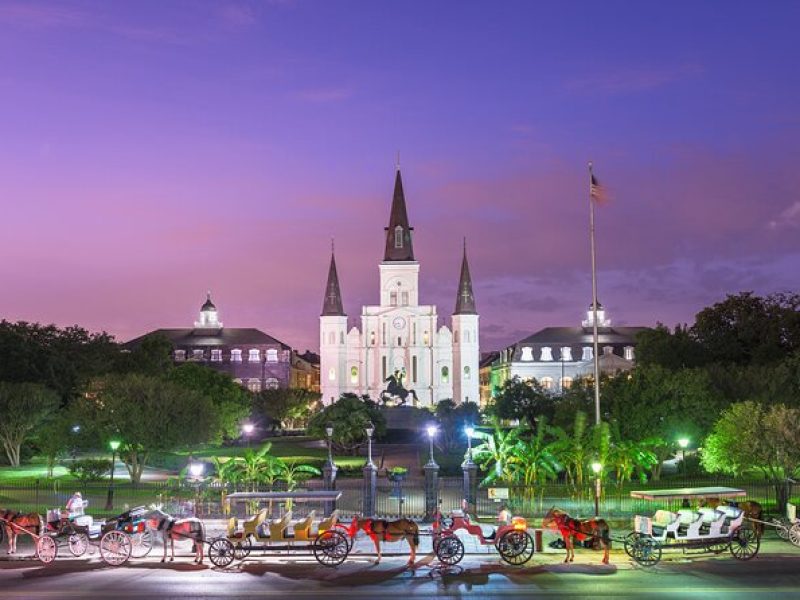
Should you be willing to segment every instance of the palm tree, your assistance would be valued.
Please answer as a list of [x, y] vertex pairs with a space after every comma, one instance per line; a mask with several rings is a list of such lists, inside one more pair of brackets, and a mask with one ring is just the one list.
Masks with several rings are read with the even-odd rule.
[[[536, 431], [529, 438], [521, 439], [512, 447], [511, 468], [515, 475], [515, 480], [525, 485], [525, 494], [533, 497], [538, 490], [540, 510], [542, 503], [547, 480], [556, 478], [561, 468], [554, 454], [554, 443], [551, 438], [552, 434], [551, 428], [547, 426], [546, 421], [541, 416]], [[530, 430], [524, 430], [520, 433], [525, 433]]]
[[488, 474], [480, 484], [485, 485], [498, 481], [505, 483], [512, 483], [515, 479], [513, 459], [516, 453], [515, 447], [519, 441], [519, 429], [503, 430], [495, 419], [494, 424], [494, 431], [490, 433], [476, 431], [473, 436], [483, 441], [473, 448], [473, 455], [476, 461]]

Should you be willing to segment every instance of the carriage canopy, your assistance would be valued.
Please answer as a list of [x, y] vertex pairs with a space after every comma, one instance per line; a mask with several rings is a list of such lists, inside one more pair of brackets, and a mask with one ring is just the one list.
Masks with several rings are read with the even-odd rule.
[[700, 487], [696, 488], [686, 488], [642, 491], [630, 491], [631, 498], [650, 500], [676, 500], [698, 498], [726, 498], [743, 497], [747, 495], [746, 491], [738, 488], [720, 487]]

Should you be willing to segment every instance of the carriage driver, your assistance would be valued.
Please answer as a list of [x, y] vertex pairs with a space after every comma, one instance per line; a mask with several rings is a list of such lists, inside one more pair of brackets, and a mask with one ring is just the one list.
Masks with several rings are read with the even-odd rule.
[[85, 504], [80, 491], [76, 491], [68, 501], [66, 504], [66, 509], [68, 512], [70, 517], [78, 516], [82, 516], [84, 514], [84, 510]]

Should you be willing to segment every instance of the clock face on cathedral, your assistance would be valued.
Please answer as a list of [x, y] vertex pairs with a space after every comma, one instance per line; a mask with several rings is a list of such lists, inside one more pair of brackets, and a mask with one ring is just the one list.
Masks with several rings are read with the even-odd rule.
[[401, 317], [395, 317], [392, 322], [393, 326], [397, 329], [399, 330], [404, 328], [405, 326], [405, 319]]

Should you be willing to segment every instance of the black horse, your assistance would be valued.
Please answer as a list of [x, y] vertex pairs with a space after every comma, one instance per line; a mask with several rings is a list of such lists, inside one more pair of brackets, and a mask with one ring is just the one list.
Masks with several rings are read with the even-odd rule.
[[405, 405], [409, 395], [414, 398], [415, 403], [419, 402], [415, 390], [407, 390], [403, 385], [403, 381], [405, 374], [405, 370], [396, 370], [385, 380], [388, 384], [385, 390], [380, 395], [381, 400], [385, 404], [391, 399], [395, 397], [399, 398], [398, 406]]

